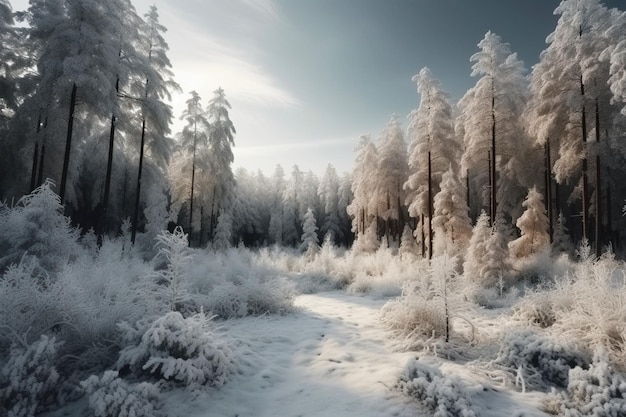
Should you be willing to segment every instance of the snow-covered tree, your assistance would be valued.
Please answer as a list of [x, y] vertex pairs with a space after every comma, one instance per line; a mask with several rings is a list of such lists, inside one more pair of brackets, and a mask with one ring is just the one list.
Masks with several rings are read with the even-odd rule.
[[319, 240], [317, 234], [318, 228], [316, 224], [315, 216], [312, 209], [308, 208], [307, 212], [305, 213], [304, 220], [302, 225], [303, 233], [301, 237], [301, 249], [308, 254], [313, 254], [319, 252]]
[[286, 184], [284, 169], [279, 165], [277, 165], [271, 180], [273, 185], [272, 189], [272, 193], [270, 197], [270, 212], [271, 212], [268, 229], [269, 243], [282, 244], [283, 240], [283, 201], [282, 199], [285, 192]]
[[209, 168], [207, 179], [212, 183], [203, 199], [207, 208], [210, 209], [210, 237], [212, 237], [213, 229], [219, 213], [230, 208], [234, 194], [235, 182], [231, 166], [234, 159], [233, 151], [235, 128], [229, 117], [230, 104], [225, 96], [224, 90], [220, 88], [214, 91], [214, 96], [210, 101], [207, 109], [208, 121], [210, 125], [208, 138], [209, 144]]
[[329, 164], [319, 185], [318, 191], [319, 195], [321, 208], [323, 211], [323, 222], [320, 231], [323, 236], [330, 235], [332, 242], [337, 243], [343, 239], [343, 232], [340, 226], [339, 211], [339, 178], [334, 167]]
[[291, 178], [287, 183], [284, 192], [282, 200], [283, 204], [282, 219], [282, 243], [286, 245], [295, 247], [300, 240], [302, 220], [299, 218], [298, 205], [303, 179], [303, 175], [296, 164], [293, 168]]
[[376, 212], [370, 212], [370, 202], [373, 198], [375, 191], [375, 186], [376, 168], [378, 164], [378, 151], [375, 145], [371, 142], [370, 137], [366, 135], [361, 137], [358, 145], [356, 149], [357, 154], [352, 174], [352, 186], [351, 188], [353, 196], [352, 202], [346, 208], [348, 213], [352, 218], [352, 231], [358, 236], [364, 233], [375, 218]]
[[536, 253], [550, 244], [549, 227], [549, 221], [546, 214], [542, 195], [534, 187], [529, 190], [527, 198], [523, 203], [525, 210], [523, 214], [517, 219], [516, 224], [520, 231], [521, 236], [517, 239], [509, 243], [509, 247], [511, 255], [519, 258], [531, 255]]
[[194, 207], [195, 193], [202, 194], [209, 192], [207, 183], [200, 182], [200, 190], [197, 189], [196, 177], [199, 171], [209, 171], [209, 151], [208, 136], [209, 124], [206, 113], [202, 107], [200, 94], [192, 90], [191, 96], [186, 102], [187, 107], [182, 114], [181, 119], [185, 120], [186, 124], [179, 136], [180, 140], [180, 148], [174, 157], [169, 170], [170, 181], [172, 185], [173, 200], [173, 210], [178, 213], [183, 203], [187, 203], [189, 216], [188, 222], [189, 234], [197, 227], [193, 220], [199, 209]]
[[[615, 20], [615, 13], [611, 13], [597, 0], [563, 0], [554, 12], [560, 16], [555, 31], [547, 37], [548, 46], [541, 54], [539, 63], [534, 67], [531, 80], [531, 91], [532, 97], [529, 115], [531, 133], [539, 143], [550, 142], [552, 148], [558, 150], [558, 157], [554, 158], [553, 171], [558, 183], [571, 182], [576, 186], [575, 197], [582, 202], [583, 238], [589, 238], [589, 213], [590, 203], [588, 158], [590, 151], [588, 144], [593, 133], [598, 142], [602, 133], [610, 131], [610, 126], [601, 124], [601, 115], [611, 113], [610, 95], [608, 86], [609, 68], [608, 60], [599, 59], [611, 41], [606, 36]], [[596, 165], [599, 169], [599, 158]]]
[[[418, 109], [411, 112], [409, 124], [408, 135], [410, 140], [409, 169], [410, 176], [403, 186], [407, 194], [406, 201], [408, 208], [409, 215], [415, 218], [420, 218], [424, 216], [429, 225], [424, 232], [428, 234], [428, 242], [432, 240], [433, 199], [439, 191], [443, 173], [450, 169], [457, 173], [461, 154], [461, 148], [455, 137], [452, 109], [447, 96], [439, 87], [439, 82], [435, 80], [428, 68], [423, 68], [412, 80], [417, 83], [417, 90], [421, 97]], [[429, 254], [432, 254], [432, 248], [429, 244]]]
[[574, 246], [570, 237], [568, 231], [566, 224], [565, 216], [560, 212], [555, 225], [553, 236], [552, 247], [552, 253], [556, 255], [563, 253], [570, 254], [574, 254]]
[[487, 252], [487, 243], [491, 235], [492, 229], [489, 224], [490, 223], [488, 215], [483, 211], [480, 215], [475, 226], [474, 226], [463, 266], [465, 277], [476, 283], [480, 282], [481, 278], [481, 270], [486, 260]]
[[[153, 4], [145, 16], [142, 37], [143, 53], [147, 58], [148, 64], [146, 78], [135, 82], [132, 94], [141, 98], [141, 133], [140, 137], [135, 200], [133, 215], [133, 228], [131, 240], [134, 242], [138, 227], [142, 186], [158, 183], [163, 176], [169, 162], [173, 145], [169, 135], [173, 115], [171, 106], [165, 102], [171, 100], [171, 92], [181, 89], [173, 79], [172, 66], [167, 54], [169, 48], [164, 38], [164, 34], [167, 29], [160, 24], [157, 7]], [[145, 156], [147, 169], [143, 168]], [[151, 175], [144, 176], [144, 171]]]
[[386, 222], [386, 233], [395, 238], [399, 238], [404, 227], [405, 193], [403, 185], [406, 181], [408, 172], [407, 155], [407, 147], [399, 119], [394, 114], [381, 134], [378, 147], [378, 162], [375, 173], [375, 192], [368, 208], [371, 213], [376, 213], [379, 218]]
[[452, 254], [459, 250], [464, 250], [467, 246], [472, 235], [472, 227], [466, 200], [466, 190], [464, 184], [462, 184], [451, 167], [448, 171], [443, 174], [440, 186], [440, 190], [434, 199], [434, 207], [433, 226], [435, 233], [435, 239], [437, 243], [434, 246], [435, 254], [441, 254], [445, 252]]
[[212, 247], [215, 249], [222, 250], [230, 248], [232, 245], [232, 219], [228, 211], [222, 211], [217, 220], [217, 224], [215, 232], [213, 239]]
[[483, 189], [489, 191], [488, 195], [479, 196], [487, 201], [490, 208], [490, 218], [495, 219], [496, 210], [509, 213], [521, 203], [526, 189], [533, 183], [532, 170], [526, 169], [528, 161], [520, 159], [529, 155], [526, 136], [521, 119], [521, 115], [526, 104], [527, 88], [524, 66], [515, 53], [511, 53], [508, 44], [502, 42], [501, 38], [489, 31], [478, 45], [481, 50], [472, 56], [472, 76], [480, 76], [475, 86], [468, 90], [459, 103], [460, 112], [458, 126], [465, 148], [462, 160], [462, 172], [468, 172], [473, 181], [474, 194]]

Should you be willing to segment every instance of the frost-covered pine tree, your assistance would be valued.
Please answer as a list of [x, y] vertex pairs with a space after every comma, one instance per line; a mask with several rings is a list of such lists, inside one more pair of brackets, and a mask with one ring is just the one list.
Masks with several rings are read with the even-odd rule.
[[370, 201], [369, 211], [378, 215], [386, 224], [386, 232], [392, 239], [398, 239], [404, 227], [404, 210], [405, 192], [402, 185], [406, 182], [408, 172], [407, 155], [407, 147], [399, 119], [394, 114], [381, 134], [378, 149], [378, 163], [376, 169], [376, 177], [374, 178], [375, 190], [373, 197]]
[[194, 218], [199, 219], [200, 208], [195, 205], [195, 198], [197, 194], [201, 195], [208, 192], [208, 185], [202, 181], [198, 184], [196, 177], [200, 178], [199, 171], [209, 171], [209, 147], [208, 138], [209, 124], [206, 113], [202, 106], [200, 94], [192, 90], [191, 96], [186, 102], [186, 107], [180, 118], [187, 123], [179, 135], [180, 143], [180, 149], [175, 153], [169, 168], [169, 175], [173, 199], [172, 210], [177, 214], [183, 204], [186, 203], [189, 215], [188, 222], [189, 234], [199, 229], [199, 221], [194, 222]]
[[486, 251], [479, 277], [479, 284], [485, 288], [494, 288], [506, 282], [508, 278], [510, 270], [508, 245], [509, 241], [509, 226], [500, 215], [495, 222], [485, 246]]
[[282, 243], [289, 246], [296, 247], [300, 239], [301, 234], [300, 230], [302, 222], [299, 218], [298, 207], [299, 209], [299, 200], [303, 179], [302, 173], [297, 165], [294, 165], [291, 177], [285, 188], [282, 199], [283, 204], [282, 219]]
[[343, 233], [339, 223], [339, 212], [338, 208], [339, 204], [339, 178], [334, 167], [329, 164], [319, 185], [318, 191], [320, 200], [320, 204], [324, 214], [320, 231], [323, 236], [330, 235], [332, 242], [337, 242], [343, 240]]
[[439, 192], [443, 173], [450, 169], [458, 173], [458, 166], [461, 154], [461, 148], [455, 137], [452, 109], [446, 93], [442, 91], [437, 80], [433, 78], [431, 71], [427, 68], [423, 68], [412, 80], [417, 83], [417, 90], [421, 97], [418, 109], [411, 112], [409, 119], [408, 137], [410, 141], [410, 150], [408, 162], [409, 168], [409, 176], [403, 187], [407, 194], [406, 201], [408, 208], [409, 215], [417, 219], [423, 216], [430, 226], [423, 232], [429, 236], [432, 232], [433, 204], [435, 195]]
[[401, 238], [399, 252], [400, 256], [404, 258], [404, 257], [417, 256], [418, 250], [417, 243], [413, 235], [413, 231], [407, 223], [404, 228]]
[[552, 252], [555, 256], [563, 253], [570, 254], [570, 255], [574, 253], [574, 246], [570, 237], [567, 229], [565, 216], [561, 212], [557, 219], [553, 233]]
[[346, 208], [347, 212], [352, 218], [352, 231], [356, 234], [357, 238], [365, 232], [375, 219], [376, 211], [370, 212], [370, 203], [375, 193], [375, 184], [376, 168], [378, 164], [378, 151], [375, 145], [371, 141], [369, 136], [366, 135], [361, 137], [358, 145], [356, 149], [357, 154], [352, 173], [352, 189], [353, 198], [351, 202]]
[[472, 231], [471, 220], [468, 215], [469, 211], [466, 201], [466, 189], [451, 168], [443, 174], [440, 186], [440, 190], [434, 199], [434, 212], [433, 223], [436, 244], [434, 246], [435, 254], [441, 254], [445, 252], [452, 254], [465, 250], [472, 236]]
[[489, 224], [490, 223], [488, 215], [483, 211], [480, 215], [475, 226], [474, 226], [463, 266], [465, 277], [471, 281], [477, 283], [481, 280], [482, 267], [486, 261], [487, 253], [487, 243], [492, 233], [492, 229]]
[[541, 193], [537, 191], [536, 186], [529, 190], [526, 200], [522, 204], [525, 209], [524, 213], [516, 220], [516, 225], [520, 231], [521, 236], [517, 239], [509, 243], [509, 249], [512, 256], [520, 258], [537, 253], [550, 244], [549, 227], [549, 221], [545, 211], [545, 207]]
[[221, 250], [229, 249], [232, 245], [232, 220], [231, 216], [227, 211], [223, 211], [219, 216], [217, 220], [217, 224], [214, 237], [212, 245], [214, 249]]
[[235, 181], [231, 166], [234, 159], [233, 151], [235, 128], [229, 117], [230, 104], [226, 98], [223, 89], [217, 88], [207, 108], [207, 115], [209, 126], [208, 142], [209, 146], [209, 164], [208, 177], [210, 184], [208, 191], [203, 197], [204, 205], [210, 216], [210, 228], [209, 235], [212, 239], [213, 230], [217, 221], [218, 213], [231, 208], [235, 185]]
[[281, 165], [277, 165], [271, 180], [273, 185], [270, 196], [270, 217], [268, 229], [268, 242], [279, 245], [283, 243], [283, 196], [285, 192], [286, 184], [284, 171]]
[[[478, 45], [481, 50], [472, 56], [472, 76], [480, 77], [474, 87], [470, 88], [459, 102], [460, 114], [458, 124], [458, 132], [463, 135], [465, 150], [462, 160], [462, 170], [469, 173], [472, 183], [473, 194], [490, 208], [490, 219], [496, 218], [496, 210], [508, 213], [517, 208], [523, 199], [526, 189], [534, 183], [533, 170], [526, 169], [528, 162], [519, 158], [532, 155], [528, 150], [527, 141], [521, 116], [527, 101], [527, 84], [524, 65], [510, 49], [508, 44], [503, 42], [500, 37], [492, 32], [488, 32]], [[486, 190], [486, 195], [476, 194], [481, 190]]]
[[316, 222], [315, 216], [312, 209], [308, 208], [307, 212], [305, 213], [304, 220], [302, 225], [303, 233], [301, 237], [301, 249], [308, 254], [316, 254], [319, 250], [319, 241], [317, 233], [318, 229]]

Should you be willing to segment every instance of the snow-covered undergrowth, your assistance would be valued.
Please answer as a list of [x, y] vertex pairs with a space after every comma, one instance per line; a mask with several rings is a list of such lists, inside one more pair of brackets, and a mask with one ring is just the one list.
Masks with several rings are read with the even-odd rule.
[[120, 325], [125, 332], [126, 346], [121, 352], [116, 366], [121, 369], [127, 368], [138, 377], [148, 375], [158, 380], [173, 381], [183, 385], [207, 385], [219, 387], [226, 383], [230, 374], [235, 371], [235, 360], [233, 352], [214, 330], [209, 318], [202, 312], [192, 316], [185, 318], [178, 312], [173, 311], [157, 319], [142, 333], [143, 323], [139, 322], [136, 329], [125, 323]]
[[609, 363], [606, 354], [598, 350], [589, 369], [575, 367], [569, 371], [569, 382], [565, 391], [553, 391], [545, 402], [545, 409], [552, 414], [561, 416], [580, 417], [587, 416], [591, 417], [620, 416], [626, 415], [626, 379], [623, 374], [618, 373]]
[[395, 388], [405, 394], [417, 400], [436, 417], [476, 417], [476, 413], [472, 409], [471, 398], [472, 394], [459, 379], [449, 376], [444, 376], [439, 369], [418, 360], [412, 360], [400, 376]]
[[304, 293], [312, 293], [337, 289], [344, 289], [353, 294], [370, 294], [382, 297], [396, 296], [401, 294], [404, 283], [411, 280], [419, 279], [429, 267], [428, 262], [413, 256], [399, 256], [397, 250], [383, 246], [373, 253], [367, 253], [335, 247], [331, 244], [325, 242], [318, 253], [312, 256], [302, 256], [302, 252], [276, 247], [268, 249], [262, 249], [259, 253], [259, 258], [261, 262], [276, 269], [289, 272], [299, 292]]
[[[149, 365], [153, 375], [215, 386], [225, 383], [232, 367], [232, 361], [218, 337], [198, 315], [201, 311], [224, 318], [287, 312], [293, 307], [294, 287], [272, 267], [263, 265], [248, 251], [235, 249], [220, 253], [199, 249], [190, 250], [183, 231], [162, 232], [153, 248], [132, 247], [127, 236], [105, 238], [99, 248], [93, 233], [80, 234], [63, 215], [58, 196], [51, 189], [52, 184], [46, 183], [12, 208], [3, 206], [0, 210], [0, 298], [0, 406], [14, 411], [12, 415], [30, 416], [82, 395], [86, 391], [78, 383], [93, 374], [98, 375], [115, 365], [120, 352], [136, 349], [136, 361], [140, 361], [138, 349], [151, 353], [143, 365]], [[178, 314], [179, 332], [171, 331], [172, 339], [154, 329], [153, 345], [136, 343], [117, 325], [123, 322], [139, 327], [174, 318], [171, 314]], [[185, 350], [176, 337], [191, 331], [193, 341], [209, 337], [214, 342], [203, 349]], [[154, 258], [145, 260], [146, 253], [157, 253]], [[182, 368], [178, 368], [180, 360], [188, 360]], [[162, 337], [160, 345], [155, 338], [157, 333]], [[91, 395], [100, 391], [95, 387]]]

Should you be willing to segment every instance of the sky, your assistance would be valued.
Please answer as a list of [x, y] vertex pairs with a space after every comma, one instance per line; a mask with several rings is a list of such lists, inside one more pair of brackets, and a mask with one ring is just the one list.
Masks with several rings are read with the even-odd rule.
[[[322, 174], [330, 162], [339, 173], [351, 171], [360, 135], [369, 134], [376, 140], [393, 114], [397, 115], [406, 127], [408, 113], [419, 105], [419, 96], [411, 79], [422, 67], [429, 67], [453, 100], [458, 100], [477, 80], [472, 79], [470, 58], [487, 31], [497, 33], [525, 63], [528, 70], [537, 62], [547, 36], [554, 30], [558, 17], [552, 13], [560, 1], [553, 0], [183, 0], [132, 0], [138, 13], [143, 15], [153, 3], [158, 7], [161, 23], [169, 29], [165, 36], [170, 48], [169, 54], [177, 81], [183, 92], [174, 95], [172, 103], [176, 117], [173, 132], [183, 130], [179, 117], [192, 90], [198, 91], [206, 106], [217, 87], [222, 87], [232, 107], [230, 115], [236, 129], [233, 168], [243, 167], [252, 172], [259, 170], [270, 176], [278, 163], [289, 173], [295, 164], [302, 170]], [[14, 11], [27, 8], [27, 0], [11, 0]], [[624, 8], [624, 0], [604, 1], [607, 6]]]

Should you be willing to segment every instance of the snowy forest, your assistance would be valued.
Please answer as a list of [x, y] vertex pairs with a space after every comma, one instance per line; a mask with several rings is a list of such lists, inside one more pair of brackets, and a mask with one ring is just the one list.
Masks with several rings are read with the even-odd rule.
[[[179, 90], [169, 58], [166, 31], [155, 5], [140, 14], [129, 0], [30, 0], [28, 10], [14, 11], [9, 0], [0, 2], [0, 416], [260, 416], [293, 415], [576, 416], [626, 416], [626, 267], [624, 256], [626, 185], [619, 179], [626, 174], [626, 12], [605, 7], [600, 0], [562, 0], [555, 11], [558, 21], [536, 63], [529, 69], [501, 37], [488, 30], [468, 61], [475, 84], [455, 103], [428, 67], [413, 76], [417, 104], [405, 123], [395, 114], [378, 135], [357, 137], [352, 171], [341, 175], [330, 163], [322, 175], [277, 165], [273, 174], [233, 168], [236, 129], [226, 91], [220, 88], [205, 96], [192, 90], [181, 114], [174, 114], [170, 96]], [[176, 117], [185, 122], [181, 132], [171, 131]]]

